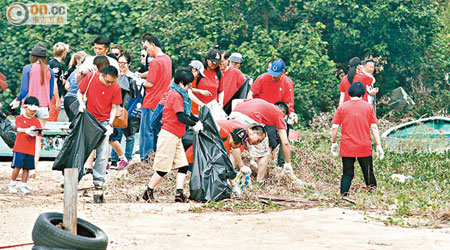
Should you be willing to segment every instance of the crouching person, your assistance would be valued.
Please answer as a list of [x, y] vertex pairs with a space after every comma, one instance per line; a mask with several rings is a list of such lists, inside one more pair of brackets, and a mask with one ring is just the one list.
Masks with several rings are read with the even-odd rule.
[[153, 167], [155, 172], [152, 177], [146, 190], [142, 198], [148, 202], [154, 201], [154, 189], [164, 176], [172, 169], [178, 169], [176, 180], [176, 191], [175, 202], [185, 202], [186, 198], [183, 193], [183, 188], [186, 175], [188, 168], [188, 164], [181, 139], [185, 132], [185, 125], [192, 126], [195, 131], [201, 130], [203, 126], [199, 119], [191, 113], [191, 101], [187, 92], [190, 87], [194, 77], [191, 70], [182, 68], [176, 71], [174, 75], [174, 82], [171, 83], [164, 108], [161, 131], [158, 138]]
[[370, 131], [371, 130], [376, 143], [377, 155], [383, 160], [384, 154], [381, 144], [377, 125], [377, 121], [373, 107], [368, 102], [361, 100], [365, 93], [365, 88], [363, 84], [359, 82], [355, 82], [349, 88], [348, 93], [351, 99], [339, 106], [333, 119], [332, 124], [332, 142], [331, 153], [337, 157], [339, 146], [337, 143], [337, 136], [339, 128], [341, 125], [341, 138], [339, 156], [342, 157], [343, 169], [343, 174], [341, 179], [340, 192], [343, 196], [347, 196], [354, 176], [354, 164], [357, 157], [359, 164], [360, 164], [366, 185], [370, 188], [376, 188], [377, 185], [373, 169], [372, 151]]

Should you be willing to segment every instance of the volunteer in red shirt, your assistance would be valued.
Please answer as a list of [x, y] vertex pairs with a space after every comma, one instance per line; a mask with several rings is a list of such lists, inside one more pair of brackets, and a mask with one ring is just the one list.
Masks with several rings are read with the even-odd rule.
[[366, 90], [364, 86], [361, 82], [355, 82], [350, 87], [348, 91], [351, 99], [339, 106], [333, 119], [332, 124], [332, 144], [331, 151], [333, 155], [337, 156], [339, 147], [337, 143], [337, 136], [339, 128], [341, 125], [341, 138], [339, 156], [342, 157], [343, 169], [343, 174], [341, 180], [340, 193], [344, 196], [348, 195], [352, 180], [354, 176], [354, 164], [357, 157], [362, 170], [366, 185], [370, 188], [376, 188], [377, 184], [373, 170], [372, 152], [370, 130], [371, 130], [376, 143], [377, 153], [380, 157], [380, 159], [384, 159], [384, 153], [381, 145], [377, 122], [373, 108], [368, 102], [361, 100]]
[[252, 85], [251, 90], [248, 95], [248, 99], [259, 98], [265, 100], [270, 103], [274, 104], [279, 101], [281, 101], [289, 105], [289, 114], [294, 111], [294, 86], [292, 81], [289, 77], [285, 75], [285, 62], [281, 59], [276, 59], [272, 64], [267, 73], [265, 73], [259, 76]]
[[[78, 86], [77, 98], [80, 106], [78, 111], [83, 113], [85, 109], [97, 119], [102, 125], [106, 127], [105, 137], [96, 148], [96, 155], [95, 164], [93, 168], [93, 181], [94, 185], [97, 190], [102, 190], [106, 188], [104, 184], [105, 182], [109, 140], [109, 136], [113, 133], [113, 122], [116, 116], [117, 107], [122, 103], [121, 90], [119, 85], [116, 81], [118, 77], [118, 71], [114, 66], [108, 65], [102, 68], [101, 74], [96, 74], [95, 72], [89, 73], [86, 78], [85, 76]], [[86, 94], [87, 100], [86, 105], [83, 100], [83, 94]], [[93, 78], [91, 74], [95, 74]]]
[[154, 201], [154, 189], [164, 176], [173, 169], [178, 169], [176, 181], [176, 191], [175, 202], [185, 202], [186, 199], [183, 193], [184, 180], [188, 169], [188, 165], [181, 138], [185, 133], [185, 129], [186, 125], [191, 126], [197, 132], [203, 128], [201, 121], [191, 113], [191, 101], [188, 95], [188, 91], [194, 78], [191, 67], [187, 68], [179, 69], [175, 72], [174, 81], [170, 85], [170, 90], [167, 96], [166, 102], [164, 106], [162, 123], [163, 123], [158, 140], [157, 150], [155, 154], [153, 167], [155, 171], [142, 198], [149, 202]]
[[374, 82], [374, 78], [367, 75], [361, 73], [361, 61], [359, 57], [354, 57], [349, 61], [350, 69], [347, 75], [343, 77], [339, 85], [340, 99], [339, 105], [351, 99], [348, 93], [349, 88], [353, 82], [361, 82], [365, 88], [364, 94], [361, 99], [368, 102], [368, 94], [366, 88], [372, 86]]
[[[193, 90], [194, 95], [204, 104], [207, 104], [215, 99], [223, 108], [224, 93], [223, 74], [220, 69], [221, 57], [220, 50], [212, 49], [207, 55], [203, 63], [204, 67], [204, 78], [200, 75], [194, 87], [197, 89], [210, 92], [206, 94], [201, 94]], [[198, 107], [194, 104], [193, 110], [194, 114], [198, 114]]]
[[[230, 119], [236, 119], [248, 126], [255, 123], [264, 125], [268, 136], [268, 146], [270, 150], [274, 150], [281, 140], [281, 145], [285, 158], [285, 163], [283, 167], [285, 171], [293, 172], [290, 157], [290, 153], [289, 142], [286, 130], [287, 128], [285, 120], [287, 116], [288, 108], [287, 104], [278, 101], [275, 105], [261, 99], [253, 99], [251, 100], [247, 100], [239, 104], [235, 107], [230, 115]], [[268, 164], [269, 154], [265, 154], [264, 159], [266, 160], [258, 162], [258, 170], [257, 181], [260, 182], [264, 179]]]
[[150, 152], [156, 150], [157, 134], [158, 129], [153, 128], [149, 125], [153, 114], [159, 102], [162, 98], [164, 93], [166, 93], [169, 89], [172, 77], [172, 62], [169, 56], [162, 52], [160, 40], [153, 36], [148, 36], [143, 45], [149, 55], [155, 59], [150, 62], [146, 82], [144, 83], [145, 91], [145, 96], [142, 105], [142, 110], [140, 132], [140, 157], [142, 162], [147, 162]]
[[[245, 77], [239, 69], [229, 66], [229, 59], [230, 55], [225, 51], [221, 51], [222, 56], [222, 60], [220, 66], [222, 73], [223, 82], [224, 88], [224, 97], [223, 104], [224, 106], [228, 104], [239, 89], [245, 81]], [[229, 110], [228, 113], [229, 114], [231, 110]]]

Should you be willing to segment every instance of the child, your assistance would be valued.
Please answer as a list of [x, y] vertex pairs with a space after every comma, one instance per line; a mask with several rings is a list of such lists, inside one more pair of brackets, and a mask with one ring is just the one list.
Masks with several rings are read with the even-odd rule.
[[[24, 113], [16, 118], [14, 129], [18, 131], [17, 136], [13, 150], [13, 155], [12, 166], [13, 170], [10, 184], [9, 185], [9, 193], [18, 193], [26, 194], [30, 192], [30, 190], [26, 185], [29, 171], [35, 169], [35, 150], [36, 136], [42, 136], [38, 129], [42, 129], [40, 121], [35, 117], [36, 113], [39, 108], [39, 102], [37, 98], [30, 96], [25, 99], [24, 106]], [[22, 183], [17, 191], [16, 180], [21, 168], [22, 170]]]
[[191, 126], [197, 132], [202, 129], [203, 125], [191, 112], [191, 101], [187, 92], [190, 87], [194, 77], [190, 68], [176, 70], [173, 81], [170, 86], [163, 112], [163, 124], [158, 139], [153, 167], [155, 171], [145, 192], [142, 198], [149, 202], [154, 200], [153, 192], [155, 187], [168, 172], [173, 169], [178, 169], [176, 181], [176, 191], [175, 202], [185, 202], [186, 199], [183, 193], [184, 180], [188, 169], [188, 165], [181, 138], [185, 133], [185, 129], [186, 125]]

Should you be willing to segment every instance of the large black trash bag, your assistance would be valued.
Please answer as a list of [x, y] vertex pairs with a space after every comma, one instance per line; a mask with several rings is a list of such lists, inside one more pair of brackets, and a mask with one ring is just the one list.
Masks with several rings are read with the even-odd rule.
[[71, 130], [54, 162], [52, 169], [62, 171], [66, 168], [78, 168], [79, 172], [78, 179], [80, 181], [84, 174], [84, 164], [93, 150], [97, 147], [100, 142], [104, 139], [106, 130], [103, 125], [99, 122], [86, 110], [83, 112], [79, 112], [70, 125]]
[[230, 198], [230, 190], [227, 183], [227, 179], [231, 179], [235, 178], [236, 174], [227, 153], [218, 130], [209, 109], [205, 106], [200, 109], [199, 117], [203, 124], [204, 129], [194, 135], [194, 164], [192, 174], [190, 180], [190, 195], [189, 199], [203, 202], [218, 201], [223, 199]]
[[247, 77], [242, 85], [232, 97], [227, 104], [226, 103], [223, 109], [226, 113], [228, 115], [230, 115], [232, 107], [232, 101], [235, 99], [246, 99], [249, 91], [250, 91], [250, 82], [252, 79], [251, 77]]
[[14, 146], [17, 134], [18, 133], [14, 130], [14, 126], [4, 113], [0, 111], [0, 135], [4, 142], [11, 148], [15, 147]]

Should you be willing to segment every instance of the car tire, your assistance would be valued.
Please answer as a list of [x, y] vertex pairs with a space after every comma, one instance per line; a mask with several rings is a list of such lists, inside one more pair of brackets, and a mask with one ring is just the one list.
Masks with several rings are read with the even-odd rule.
[[80, 249], [91, 249], [100, 250], [107, 249], [108, 238], [104, 231], [92, 224], [80, 218], [77, 219], [77, 236], [56, 226], [63, 222], [63, 214], [54, 212], [40, 214], [36, 221], [32, 233], [32, 238], [35, 246], [51, 247], [55, 248]]

